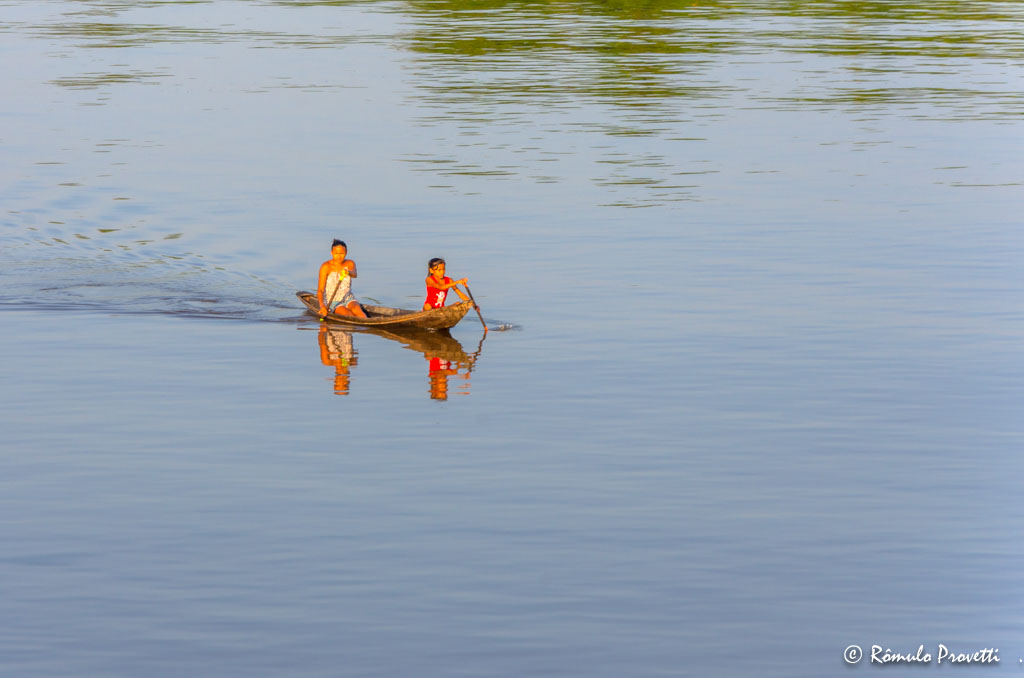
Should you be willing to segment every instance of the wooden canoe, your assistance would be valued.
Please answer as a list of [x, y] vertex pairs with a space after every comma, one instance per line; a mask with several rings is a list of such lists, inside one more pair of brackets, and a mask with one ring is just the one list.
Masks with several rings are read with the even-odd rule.
[[[368, 318], [337, 315], [333, 312], [326, 315], [326, 320], [332, 323], [356, 327], [389, 327], [393, 328], [414, 327], [425, 329], [447, 329], [455, 326], [469, 311], [473, 306], [471, 302], [466, 301], [442, 308], [423, 311], [417, 311], [362, 304], [361, 305]], [[311, 313], [319, 318], [319, 305], [315, 293], [299, 291], [295, 294]]]

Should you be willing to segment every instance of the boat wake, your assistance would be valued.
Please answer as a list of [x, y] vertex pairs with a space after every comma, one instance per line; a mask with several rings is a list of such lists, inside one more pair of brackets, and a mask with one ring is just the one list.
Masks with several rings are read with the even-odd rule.
[[[114, 314], [153, 314], [200, 318], [215, 318], [267, 322], [300, 322], [313, 320], [295, 300], [293, 283], [277, 281], [245, 273], [243, 266], [166, 246], [159, 241], [135, 242], [104, 242], [100, 248], [94, 239], [65, 237], [32, 240], [0, 237], [0, 310], [91, 311]], [[522, 329], [517, 325], [495, 321], [487, 324], [491, 331], [513, 331]], [[382, 305], [372, 297], [363, 295], [361, 301]]]
[[243, 319], [253, 321], [290, 321], [299, 315], [289, 286], [224, 268], [195, 255], [173, 253], [145, 254], [132, 250], [99, 251], [60, 243], [50, 246], [0, 247], [0, 309], [83, 310], [122, 314], [160, 314], [191, 317]]

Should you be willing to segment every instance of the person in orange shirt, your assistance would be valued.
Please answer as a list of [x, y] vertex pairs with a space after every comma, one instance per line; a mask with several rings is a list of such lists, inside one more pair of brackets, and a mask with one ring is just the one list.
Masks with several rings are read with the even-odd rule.
[[469, 297], [460, 290], [457, 285], [464, 285], [468, 282], [466, 278], [454, 281], [445, 275], [446, 264], [443, 258], [432, 258], [428, 263], [428, 275], [425, 280], [426, 286], [426, 297], [422, 310], [426, 311], [435, 308], [440, 308], [444, 306], [448, 290], [454, 288], [458, 296], [464, 301], [470, 301]]

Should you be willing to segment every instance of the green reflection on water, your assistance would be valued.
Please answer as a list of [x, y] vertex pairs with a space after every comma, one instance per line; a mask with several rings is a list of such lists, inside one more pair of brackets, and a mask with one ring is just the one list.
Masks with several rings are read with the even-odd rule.
[[[706, 124], [744, 109], [870, 112], [912, 119], [1007, 120], [1024, 115], [1024, 96], [1009, 81], [1008, 70], [1024, 64], [1024, 11], [1019, 0], [950, 1], [630, 0], [251, 0], [266, 13], [241, 25], [179, 25], [126, 21], [152, 15], [128, 13], [164, 5], [216, 4], [216, 0], [94, 1], [61, 4], [81, 8], [35, 30], [45, 37], [76, 41], [83, 47], [145, 49], [157, 43], [242, 43], [258, 49], [339, 48], [358, 42], [374, 42], [408, 54], [415, 124], [440, 130], [427, 149], [411, 147], [403, 159], [415, 170], [488, 182], [521, 175], [541, 184], [566, 180], [547, 148], [570, 136], [590, 138], [596, 187], [620, 189], [636, 197], [608, 203], [632, 205], [695, 198], [700, 186], [677, 186], [671, 176], [700, 174], [692, 164], [706, 162], [692, 141], [707, 139]], [[404, 17], [394, 33], [381, 36], [345, 28], [345, 21], [298, 23], [306, 33], [280, 32], [275, 13], [292, 12], [321, 19], [355, 6]], [[122, 83], [160, 84], [166, 73], [99, 71], [51, 79], [53, 85], [81, 90]], [[333, 86], [284, 82], [272, 86], [313, 92]], [[759, 80], [768, 63], [792, 64], [775, 69], [778, 82]], [[998, 62], [1005, 72], [986, 79], [976, 75]], [[187, 22], [188, 10], [174, 12], [176, 21]], [[614, 154], [600, 148], [609, 141], [616, 145]], [[641, 188], [660, 187], [657, 197]]]
[[232, 38], [232, 34], [225, 31], [201, 28], [190, 28], [179, 26], [149, 25], [108, 22], [67, 22], [43, 27], [43, 32], [54, 37], [88, 41], [78, 45], [82, 47], [107, 48], [144, 47], [155, 42], [203, 42], [220, 43]]
[[56, 85], [73, 89], [93, 89], [112, 84], [137, 83], [156, 84], [153, 79], [168, 77], [168, 74], [138, 72], [130, 72], [126, 73], [105, 73], [85, 74], [80, 76], [64, 77], [49, 81]]
[[[597, 15], [636, 20], [663, 18], [669, 15], [711, 15], [723, 18], [732, 18], [736, 15], [771, 15], [783, 17], [824, 17], [896, 20], [984, 20], [988, 21], [1021, 20], [1021, 9], [1018, 0], [990, 0], [980, 1], [938, 0], [933, 2], [886, 0], [819, 0], [812, 2], [796, 0], [469, 0], [408, 0], [405, 4], [417, 9], [430, 11], [489, 12], [496, 10], [584, 16]], [[332, 2], [304, 2], [300, 4], [337, 4]]]
[[619, 0], [612, 2], [527, 2], [511, 0], [408, 0], [409, 12], [423, 21], [410, 37], [410, 47], [418, 52], [475, 56], [539, 52], [583, 52], [616, 57], [635, 55], [675, 55], [775, 49], [846, 55], [953, 57], [1001, 56], [1019, 59], [1024, 55], [1021, 3], [1015, 2], [780, 2], [660, 0]]
[[[402, 38], [405, 47], [419, 58], [413, 65], [423, 110], [420, 123], [434, 128], [461, 122], [457, 137], [476, 134], [485, 116], [490, 139], [521, 129], [544, 129], [540, 137], [556, 142], [560, 133], [579, 133], [618, 139], [626, 157], [598, 153], [591, 182], [603, 189], [620, 190], [625, 197], [605, 204], [630, 207], [693, 199], [700, 186], [678, 186], [670, 176], [691, 173], [692, 167], [680, 164], [680, 156], [690, 163], [701, 159], [670, 145], [674, 141], [704, 136], [686, 133], [710, 119], [731, 116], [736, 109], [865, 111], [914, 119], [1005, 119], [1022, 115], [1024, 98], [1003, 79], [962, 81], [988, 59], [1020, 64], [1024, 55], [1024, 13], [1017, 2], [799, 2], [732, 0], [623, 0], [578, 2], [527, 0], [410, 0], [404, 4], [414, 23]], [[478, 156], [473, 175], [483, 176], [502, 160], [501, 143]], [[558, 174], [530, 172], [538, 158], [522, 162], [523, 174], [545, 182], [559, 182]], [[444, 175], [446, 156], [425, 165]], [[759, 79], [766, 73], [776, 73], [777, 82]], [[447, 141], [448, 146], [459, 146], [458, 137]], [[639, 145], [645, 138], [659, 146]], [[614, 165], [614, 173], [599, 172]]]

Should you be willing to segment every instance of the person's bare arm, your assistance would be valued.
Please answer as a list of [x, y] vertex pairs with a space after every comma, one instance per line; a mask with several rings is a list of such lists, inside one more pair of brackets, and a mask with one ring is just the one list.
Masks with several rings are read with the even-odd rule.
[[330, 272], [326, 263], [320, 267], [317, 286], [317, 297], [319, 304], [321, 316], [326, 312], [326, 306], [324, 297], [327, 277]]

